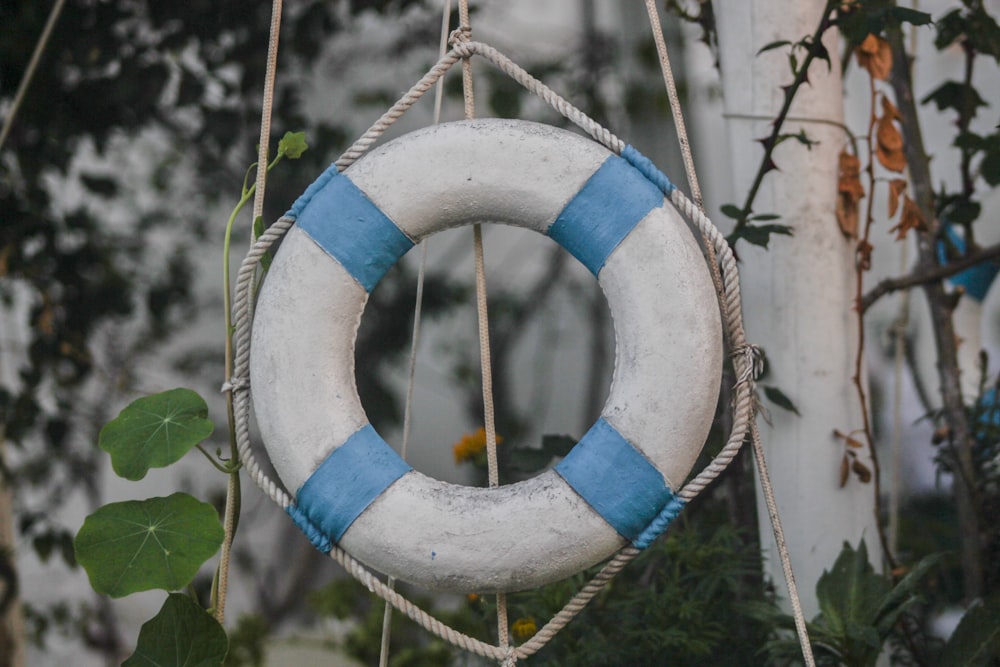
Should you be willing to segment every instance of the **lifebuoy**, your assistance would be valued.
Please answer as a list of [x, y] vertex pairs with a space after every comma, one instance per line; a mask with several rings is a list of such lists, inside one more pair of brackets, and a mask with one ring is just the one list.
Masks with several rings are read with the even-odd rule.
[[[297, 219], [277, 253], [260, 292], [252, 335], [250, 367], [254, 408], [266, 450], [281, 480], [296, 497], [290, 514], [321, 549], [335, 542], [359, 560], [399, 579], [441, 590], [489, 592], [524, 589], [561, 579], [605, 559], [642, 533], [688, 475], [707, 437], [717, 401], [722, 362], [721, 325], [716, 297], [701, 251], [687, 225], [657, 187], [626, 160], [590, 140], [564, 130], [528, 122], [486, 119], [439, 125], [405, 135], [366, 155], [340, 175], [332, 167], [310, 186], [288, 214]], [[613, 384], [599, 420], [557, 467], [528, 480], [492, 489], [447, 484], [412, 470], [371, 427], [358, 397], [354, 374], [354, 343], [368, 294], [384, 274], [413, 244], [438, 231], [475, 222], [499, 222], [535, 230], [556, 240], [596, 275], [608, 301], [617, 338]]]

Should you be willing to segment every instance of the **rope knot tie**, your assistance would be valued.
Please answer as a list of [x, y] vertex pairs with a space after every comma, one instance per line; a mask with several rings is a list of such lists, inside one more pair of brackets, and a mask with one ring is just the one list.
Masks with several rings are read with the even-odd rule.
[[244, 376], [233, 376], [230, 380], [223, 383], [220, 390], [221, 393], [235, 393], [249, 389], [249, 379]]
[[516, 667], [517, 663], [517, 657], [515, 649], [513, 646], [507, 648], [506, 654], [501, 663], [500, 662], [500, 667]]
[[764, 358], [761, 349], [757, 346], [749, 343], [745, 343], [735, 348], [732, 353], [732, 357], [736, 359], [742, 358], [744, 367], [739, 376], [737, 383], [737, 387], [746, 383], [753, 383], [762, 375], [764, 366]]
[[467, 58], [473, 55], [473, 50], [468, 46], [472, 43], [471, 34], [471, 28], [467, 26], [463, 26], [458, 28], [451, 32], [448, 39], [448, 43], [458, 55]]

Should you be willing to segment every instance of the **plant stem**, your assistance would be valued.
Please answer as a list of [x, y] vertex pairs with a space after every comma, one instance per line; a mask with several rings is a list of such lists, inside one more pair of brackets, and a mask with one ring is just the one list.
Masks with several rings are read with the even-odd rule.
[[[965, 600], [970, 601], [982, 595], [983, 589], [983, 569], [979, 525], [973, 487], [972, 440], [961, 391], [956, 339], [950, 300], [940, 280], [923, 283], [934, 331], [944, 418], [949, 429], [949, 437], [955, 451], [953, 466], [953, 485], [961, 537], [961, 558]], [[928, 273], [938, 268], [936, 248], [940, 227], [935, 208], [935, 199], [927, 155], [924, 146], [913, 91], [911, 74], [901, 29], [895, 26], [886, 32], [891, 47], [894, 65], [890, 79], [901, 116], [905, 140], [904, 149], [915, 200], [926, 222], [925, 228], [917, 230], [918, 261], [915, 273]]]
[[859, 300], [859, 310], [863, 313], [876, 303], [881, 297], [893, 292], [938, 281], [961, 272], [969, 268], [986, 262], [1000, 260], [1000, 244], [995, 244], [971, 253], [960, 259], [950, 263], [927, 268], [919, 267], [909, 274], [895, 278], [887, 278], [882, 280]]
[[742, 206], [740, 218], [729, 235], [730, 240], [748, 225], [754, 201], [765, 176], [773, 167], [772, 155], [779, 142], [781, 131], [790, 111], [792, 103], [799, 88], [808, 81], [808, 71], [822, 44], [822, 36], [831, 26], [830, 15], [834, 8], [839, 4], [839, 0], [828, 0], [824, 9], [822, 18], [814, 34], [805, 58], [796, 71], [794, 81], [784, 88], [784, 98], [781, 109], [774, 120], [770, 136], [762, 141], [765, 152], [752, 184]]
[[[868, 449], [873, 470], [872, 478], [874, 499], [873, 508], [875, 524], [885, 561], [891, 570], [896, 570], [897, 564], [888, 539], [882, 517], [881, 476], [881, 467], [872, 430], [868, 400], [864, 385], [863, 364], [866, 337], [864, 313], [858, 309], [856, 313], [858, 343], [855, 358], [853, 382], [855, 386], [862, 418], [862, 426], [866, 445]], [[865, 273], [871, 268], [871, 252], [870, 235], [874, 220], [873, 210], [876, 181], [875, 172], [876, 151], [875, 147], [876, 105], [877, 94], [874, 76], [869, 75], [869, 93], [870, 97], [869, 124], [866, 140], [868, 155], [866, 171], [868, 176], [868, 192], [864, 226], [858, 242], [855, 265], [856, 275], [856, 302], [859, 302], [863, 294]]]
[[[231, 548], [238, 527], [241, 502], [241, 493], [238, 461], [240, 460], [236, 437], [236, 426], [232, 388], [225, 392], [229, 432], [230, 460], [233, 467], [229, 474], [223, 521], [225, 536], [220, 552], [219, 564], [213, 581], [211, 606], [216, 619], [220, 624], [224, 624]], [[231, 294], [230, 255], [232, 233], [236, 219], [246, 204], [252, 200], [256, 189], [255, 184], [248, 187], [244, 184], [241, 198], [234, 208], [227, 222], [224, 239], [223, 258], [224, 313], [225, 325], [225, 376], [227, 383], [233, 375], [234, 353]], [[268, 172], [283, 158], [285, 154], [280, 153], [265, 167]]]

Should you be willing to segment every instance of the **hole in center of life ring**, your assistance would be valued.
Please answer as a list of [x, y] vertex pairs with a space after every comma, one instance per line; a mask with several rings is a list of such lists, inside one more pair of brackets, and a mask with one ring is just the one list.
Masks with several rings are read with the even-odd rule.
[[[555, 465], [598, 418], [608, 394], [615, 361], [613, 321], [605, 298], [591, 272], [553, 241], [535, 232], [505, 225], [483, 224], [494, 406], [501, 485], [527, 479]], [[401, 451], [418, 276], [423, 248], [418, 244], [392, 268], [371, 293], [362, 318], [355, 351], [355, 375], [362, 404], [373, 426], [416, 470], [442, 481], [477, 486], [488, 486], [473, 231], [469, 226], [440, 232], [429, 239], [406, 452]]]

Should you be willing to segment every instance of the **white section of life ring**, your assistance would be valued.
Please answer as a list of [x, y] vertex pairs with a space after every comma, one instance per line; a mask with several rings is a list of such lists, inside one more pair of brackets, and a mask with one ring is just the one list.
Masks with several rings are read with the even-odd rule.
[[[715, 409], [721, 372], [721, 328], [716, 297], [703, 256], [688, 226], [666, 200], [643, 217], [608, 257], [598, 276], [614, 321], [616, 340], [615, 374], [602, 416], [653, 465], [674, 491], [684, 482], [705, 441]], [[401, 579], [440, 590], [491, 592], [525, 589], [560, 579], [611, 556], [626, 540], [553, 470], [526, 481], [491, 489], [451, 485], [410, 470], [387, 488], [348, 527], [338, 544], [371, 567]], [[256, 417], [270, 458], [285, 487], [296, 493], [326, 458], [368, 422], [358, 397], [354, 377], [354, 343], [368, 293], [351, 274], [297, 226], [288, 233], [273, 262], [257, 303], [251, 350], [251, 383]], [[449, 227], [480, 222], [503, 222], [544, 233], [611, 153], [599, 144], [560, 129], [519, 121], [477, 120], [436, 126], [400, 137], [361, 159], [343, 173], [414, 242]]]

